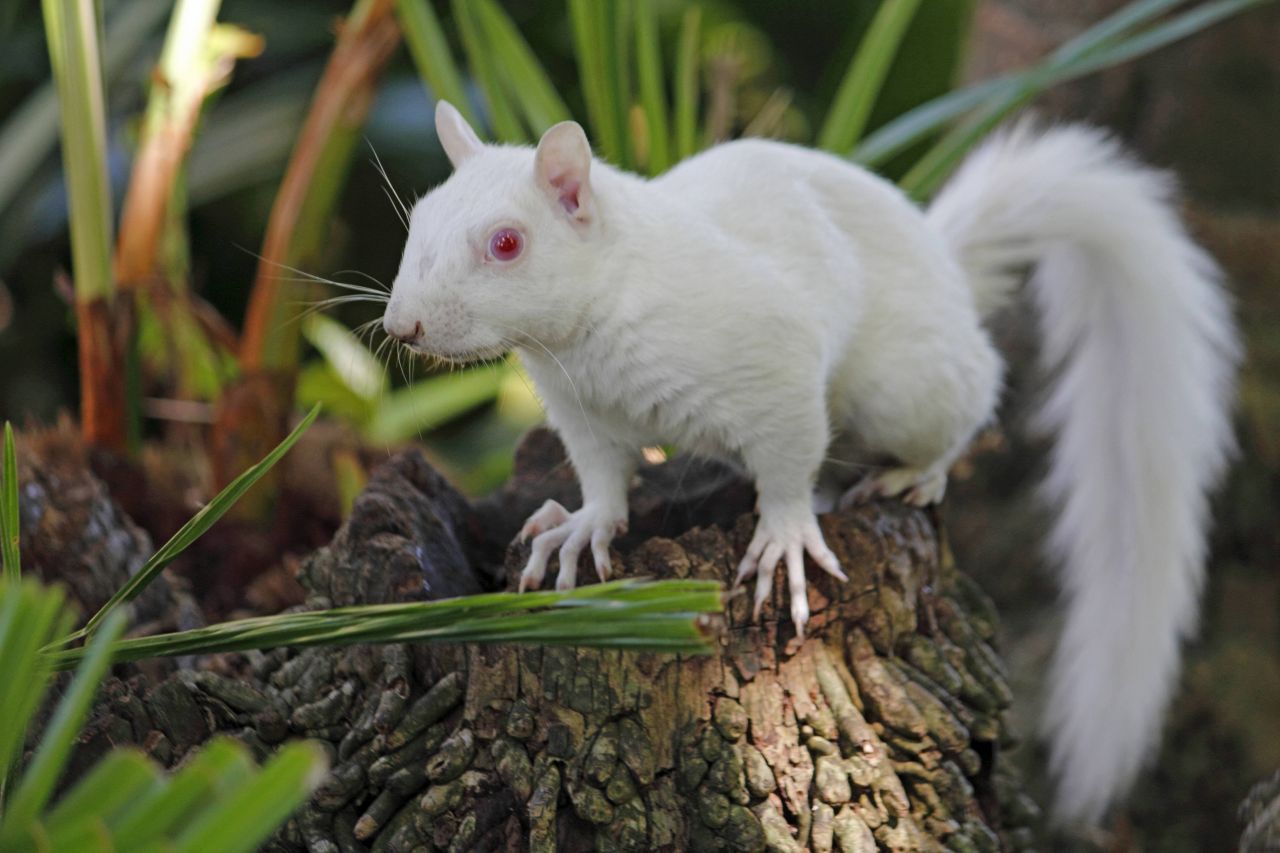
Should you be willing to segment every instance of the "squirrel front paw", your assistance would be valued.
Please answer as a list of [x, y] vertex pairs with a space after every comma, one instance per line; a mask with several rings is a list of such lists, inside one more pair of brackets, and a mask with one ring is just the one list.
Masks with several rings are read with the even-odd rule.
[[615, 536], [626, 532], [627, 525], [625, 517], [619, 518], [613, 513], [602, 511], [590, 505], [571, 513], [554, 500], [549, 500], [529, 518], [518, 536], [521, 542], [533, 537], [531, 553], [521, 575], [518, 588], [520, 592], [541, 587], [552, 551], [559, 548], [559, 572], [555, 588], [564, 590], [575, 587], [579, 556], [586, 546], [590, 545], [597, 574], [602, 582], [607, 580], [611, 571], [609, 545]]
[[809, 613], [803, 555], [808, 554], [821, 569], [843, 581], [848, 581], [836, 557], [826, 544], [814, 516], [810, 513], [803, 517], [780, 520], [763, 514], [745, 555], [738, 567], [735, 587], [753, 575], [757, 578], [754, 600], [754, 617], [758, 620], [764, 603], [772, 591], [774, 573], [779, 562], [785, 558], [791, 603], [791, 612], [798, 636], [803, 637]]

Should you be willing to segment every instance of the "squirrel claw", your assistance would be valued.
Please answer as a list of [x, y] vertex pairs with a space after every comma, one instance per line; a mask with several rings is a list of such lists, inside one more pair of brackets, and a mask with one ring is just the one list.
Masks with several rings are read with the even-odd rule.
[[803, 637], [810, 613], [808, 607], [804, 557], [806, 552], [819, 567], [836, 578], [847, 580], [838, 560], [826, 545], [814, 518], [810, 516], [802, 522], [775, 526], [763, 517], [739, 566], [734, 583], [735, 589], [753, 574], [756, 578], [753, 609], [753, 618], [759, 621], [764, 604], [772, 593], [774, 574], [779, 563], [785, 561], [791, 604], [791, 615], [799, 637]]
[[571, 514], [555, 501], [548, 501], [528, 521], [522, 531], [522, 539], [527, 533], [533, 536], [530, 554], [519, 580], [518, 589], [522, 591], [540, 587], [544, 579], [551, 554], [558, 549], [559, 555], [559, 571], [556, 581], [557, 590], [568, 590], [576, 586], [579, 557], [589, 543], [597, 574], [603, 582], [610, 574], [609, 544], [616, 534], [625, 530], [625, 523], [614, 520], [600, 520], [597, 513], [587, 506]]

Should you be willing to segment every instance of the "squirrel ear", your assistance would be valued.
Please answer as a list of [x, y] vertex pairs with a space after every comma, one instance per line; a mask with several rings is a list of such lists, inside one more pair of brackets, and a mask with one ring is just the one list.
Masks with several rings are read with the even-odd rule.
[[553, 197], [572, 218], [579, 222], [586, 222], [591, 216], [591, 196], [589, 184], [589, 174], [592, 157], [591, 149], [584, 130], [577, 122], [565, 121], [553, 126], [544, 133], [538, 145], [535, 158], [535, 174], [538, 185]]
[[474, 131], [457, 109], [445, 100], [439, 100], [436, 105], [435, 122], [437, 135], [445, 152], [455, 169], [483, 149], [483, 144]]

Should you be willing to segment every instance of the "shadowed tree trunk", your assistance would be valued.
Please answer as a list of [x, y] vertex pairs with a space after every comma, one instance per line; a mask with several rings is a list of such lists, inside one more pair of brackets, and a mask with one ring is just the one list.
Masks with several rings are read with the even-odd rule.
[[[823, 532], [851, 578], [846, 584], [812, 572], [810, 639], [795, 641], [781, 577], [759, 625], [751, 621], [747, 596], [731, 598], [712, 655], [690, 657], [563, 648], [394, 645], [228, 655], [155, 684], [141, 676], [111, 681], [83, 740], [78, 767], [113, 743], [134, 741], [168, 764], [215, 731], [232, 732], [264, 756], [288, 737], [311, 737], [331, 745], [333, 770], [311, 801], [272, 842], [283, 850], [997, 850], [1029, 846], [1037, 808], [1020, 791], [1003, 751], [1011, 742], [1001, 714], [1011, 698], [992, 646], [996, 620], [988, 601], [952, 564], [929, 514], [889, 502], [823, 517]], [[516, 475], [500, 494], [471, 506], [416, 454], [400, 454], [376, 472], [335, 541], [309, 558], [300, 575], [313, 607], [449, 596], [512, 584], [528, 548], [506, 544], [529, 511], [551, 496], [573, 505], [577, 490], [558, 441], [536, 431], [519, 450]], [[633, 491], [632, 532], [614, 548], [615, 563], [628, 576], [730, 579], [752, 530], [750, 486], [718, 467], [679, 459], [643, 470]]]

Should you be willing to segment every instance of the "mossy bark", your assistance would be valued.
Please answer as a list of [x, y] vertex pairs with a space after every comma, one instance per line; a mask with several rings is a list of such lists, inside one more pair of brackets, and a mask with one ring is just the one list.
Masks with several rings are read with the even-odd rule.
[[[800, 642], [791, 631], [782, 579], [758, 624], [745, 595], [731, 598], [712, 655], [690, 657], [546, 647], [367, 646], [226, 656], [158, 683], [113, 680], [86, 733], [82, 762], [111, 743], [134, 741], [168, 764], [216, 731], [231, 732], [264, 756], [288, 738], [309, 737], [330, 745], [333, 770], [310, 802], [272, 841], [281, 850], [997, 850], [1027, 846], [1037, 809], [1021, 792], [1004, 753], [1012, 741], [1002, 715], [1011, 698], [993, 642], [996, 619], [986, 598], [952, 565], [931, 515], [892, 502], [823, 517], [823, 532], [851, 578], [846, 584], [812, 573], [810, 637]], [[551, 495], [572, 503], [574, 479], [554, 438], [539, 432], [524, 444], [512, 482], [498, 496], [471, 506], [416, 454], [402, 454], [376, 472], [343, 530], [305, 564], [301, 577], [315, 607], [452, 595], [509, 584], [528, 552], [507, 543], [526, 511]], [[615, 563], [629, 576], [729, 579], [752, 530], [750, 486], [715, 466], [677, 461], [643, 471], [634, 492], [633, 532], [614, 549]]]

